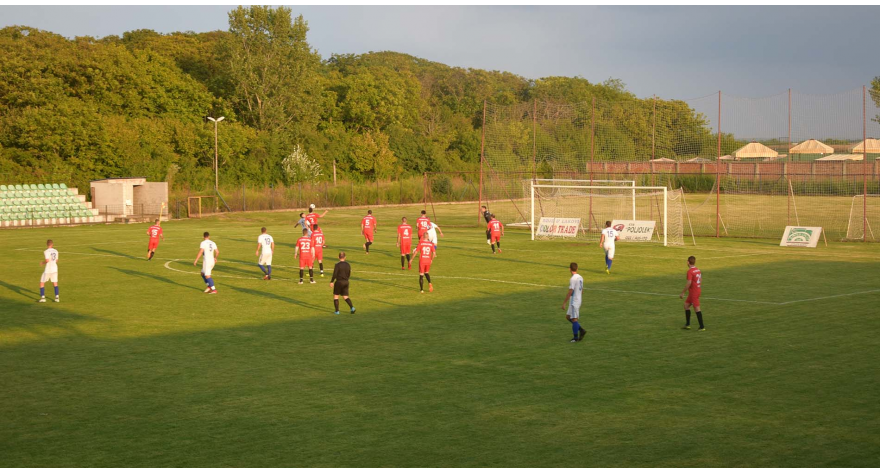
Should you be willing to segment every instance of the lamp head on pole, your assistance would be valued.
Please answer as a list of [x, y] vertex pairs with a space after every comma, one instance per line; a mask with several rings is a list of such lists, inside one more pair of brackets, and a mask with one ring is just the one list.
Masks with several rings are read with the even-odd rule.
[[226, 118], [224, 117], [220, 117], [216, 119], [212, 117], [205, 117], [209, 120], [213, 122], [217, 122], [217, 123], [222, 121]]

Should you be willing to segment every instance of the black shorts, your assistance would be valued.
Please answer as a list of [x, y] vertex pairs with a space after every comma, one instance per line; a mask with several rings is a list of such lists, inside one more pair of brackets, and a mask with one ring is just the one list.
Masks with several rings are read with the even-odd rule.
[[349, 281], [335, 281], [333, 289], [333, 294], [337, 296], [349, 296]]

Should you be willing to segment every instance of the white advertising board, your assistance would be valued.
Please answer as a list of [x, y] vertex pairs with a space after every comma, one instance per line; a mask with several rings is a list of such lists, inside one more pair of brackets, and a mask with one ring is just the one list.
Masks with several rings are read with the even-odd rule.
[[569, 237], [576, 237], [577, 233], [580, 228], [580, 218], [563, 218], [541, 217], [540, 221], [537, 227], [535, 236]]
[[652, 240], [656, 225], [656, 221], [630, 220], [613, 220], [612, 227], [619, 232], [619, 241], [644, 242], [648, 242]]
[[808, 247], [815, 248], [817, 245], [822, 232], [822, 227], [787, 226], [785, 229], [784, 234], [779, 246], [804, 247]]

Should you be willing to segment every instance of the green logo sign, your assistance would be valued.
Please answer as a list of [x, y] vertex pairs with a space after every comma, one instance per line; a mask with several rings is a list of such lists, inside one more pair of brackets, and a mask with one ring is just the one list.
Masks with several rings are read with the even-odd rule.
[[813, 230], [804, 228], [792, 228], [786, 240], [787, 243], [809, 243], [812, 237]]

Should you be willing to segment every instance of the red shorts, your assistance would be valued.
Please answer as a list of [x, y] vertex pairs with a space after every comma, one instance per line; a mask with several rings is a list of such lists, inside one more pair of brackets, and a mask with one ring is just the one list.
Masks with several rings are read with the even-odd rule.
[[410, 253], [411, 253], [411, 244], [412, 244], [411, 240], [407, 241], [408, 240], [405, 240], [401, 242], [401, 248], [400, 246], [401, 255], [406, 255]]
[[313, 259], [311, 255], [304, 256], [306, 257], [301, 256], [299, 260], [299, 267], [302, 268], [309, 268], [313, 267]]
[[156, 250], [158, 248], [159, 244], [159, 240], [157, 239], [154, 240], [150, 238], [148, 246], [148, 251]]
[[501, 234], [499, 233], [491, 233], [491, 242], [494, 243], [500, 242]]
[[370, 242], [373, 242], [373, 230], [371, 229], [367, 229], [363, 231], [363, 234], [366, 240]]
[[700, 292], [689, 292], [687, 297], [686, 302], [696, 307], [700, 306]]
[[317, 246], [314, 247], [315, 257], [314, 255], [314, 260], [321, 261], [323, 260], [323, 247], [315, 245]]
[[419, 265], [419, 273], [426, 273], [430, 272], [431, 263], [433, 263], [429, 260], [420, 258]]

